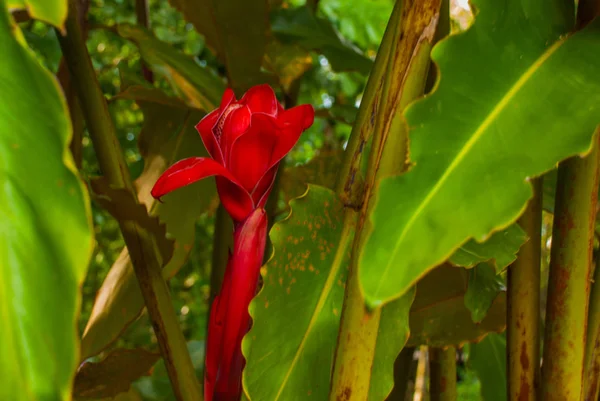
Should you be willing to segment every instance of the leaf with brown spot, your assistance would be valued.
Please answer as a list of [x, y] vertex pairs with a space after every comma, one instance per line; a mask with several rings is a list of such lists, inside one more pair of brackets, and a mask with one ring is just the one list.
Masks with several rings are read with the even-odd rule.
[[[150, 191], [156, 180], [165, 169], [175, 161], [192, 156], [207, 156], [206, 151], [194, 127], [204, 114], [196, 110], [191, 110], [179, 100], [166, 97], [161, 91], [130, 87], [121, 97], [136, 99], [136, 95], [143, 95], [137, 100], [144, 113], [145, 119], [139, 141], [139, 148], [145, 162], [144, 171], [134, 183], [138, 192], [138, 198], [152, 216], [158, 216], [161, 222], [166, 224], [167, 233], [175, 242], [173, 255], [163, 270], [163, 276], [167, 279], [173, 276], [187, 260], [195, 237], [195, 222], [202, 213], [211, 212], [216, 205], [216, 194], [214, 182], [210, 179], [199, 182], [166, 195], [161, 203], [152, 198]], [[97, 295], [91, 315], [83, 335], [81, 347], [81, 356], [82, 360], [100, 352], [116, 339], [143, 310], [144, 304], [127, 249], [125, 247], [110, 270]]]
[[468, 279], [467, 270], [445, 264], [433, 270], [417, 283], [416, 295], [410, 314], [410, 324], [411, 334], [407, 346], [425, 345], [437, 347], [442, 347], [451, 345], [458, 346], [466, 342], [477, 341], [490, 332], [500, 332], [504, 330], [506, 325], [506, 292], [500, 292], [495, 298], [485, 318], [479, 324], [473, 323], [469, 309], [465, 308], [464, 297], [467, 291]]
[[111, 351], [101, 362], [87, 362], [80, 366], [76, 374], [73, 392], [74, 396], [80, 398], [95, 398], [114, 397], [120, 393], [123, 393], [128, 391], [132, 383], [140, 377], [150, 375], [153, 366], [160, 359], [160, 354], [139, 348], [137, 349], [118, 349]]
[[251, 401], [303, 401], [307, 399], [324, 400], [328, 397], [330, 372], [332, 364], [342, 307], [353, 229], [352, 224], [347, 224], [344, 232], [344, 208], [332, 190], [310, 184], [304, 195], [290, 202], [291, 212], [287, 219], [273, 225], [270, 235], [274, 251], [263, 270], [263, 288], [249, 306], [254, 325], [243, 341], [243, 350], [247, 363], [243, 378], [244, 391]]

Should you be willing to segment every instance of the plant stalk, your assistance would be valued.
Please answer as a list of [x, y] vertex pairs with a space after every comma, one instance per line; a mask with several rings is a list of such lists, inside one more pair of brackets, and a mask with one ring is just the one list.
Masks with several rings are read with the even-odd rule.
[[542, 401], [581, 401], [583, 388], [584, 353], [586, 345], [586, 332], [594, 233], [598, 186], [599, 165], [598, 136], [595, 136], [590, 154], [583, 158], [575, 156], [559, 164], [558, 174], [550, 267], [542, 373]]
[[[122, 221], [120, 226], [124, 239], [129, 251], [134, 268], [159, 345], [176, 398], [182, 401], [196, 401], [201, 399], [200, 389], [181, 329], [172, 303], [167, 285], [162, 276], [162, 268], [154, 238], [136, 223], [131, 221]], [[77, 7], [76, 0], [69, 0], [69, 12], [65, 25], [67, 33], [65, 37], [58, 31], [59, 42], [71, 74], [71, 81], [77, 89], [80, 103], [100, 166], [106, 179], [112, 187], [125, 189], [137, 200], [127, 166], [117, 138], [113, 121], [108, 111], [108, 106], [99, 86], [77, 19]]]
[[445, 349], [437, 348], [430, 348], [430, 401], [457, 401], [456, 372], [456, 351], [455, 347], [451, 346]]
[[[149, 8], [148, 0], [135, 0], [135, 7], [136, 13], [137, 23], [147, 29], [150, 29], [150, 25]], [[141, 67], [143, 76], [147, 82], [152, 83], [153, 81], [153, 74], [146, 63], [143, 61], [141, 61]]]
[[584, 386], [584, 400], [598, 400], [600, 387], [600, 268], [598, 267], [600, 263], [600, 252], [596, 252], [595, 260], [594, 277], [591, 290], [589, 305], [587, 334], [585, 355], [584, 358], [585, 363]]
[[530, 201], [525, 212], [519, 220], [519, 224], [527, 234], [529, 239], [520, 249], [517, 259], [508, 269], [507, 320], [507, 367], [509, 400], [538, 400], [540, 373], [540, 282], [541, 260], [542, 179], [538, 178], [533, 181], [533, 197]]
[[[376, 63], [365, 92], [366, 104], [362, 105], [352, 135], [359, 137], [361, 145], [354, 149], [354, 154], [350, 145], [347, 149], [342, 174], [347, 173], [346, 180], [342, 185], [338, 185], [338, 193], [344, 202], [350, 202], [350, 209], [359, 205], [361, 209], [352, 249], [352, 255], [342, 313], [331, 386], [330, 401], [343, 399], [347, 401], [368, 400], [371, 384], [371, 376], [381, 319], [382, 309], [367, 310], [359, 282], [358, 263], [360, 252], [367, 237], [367, 230], [362, 230], [374, 205], [371, 201], [372, 189], [382, 177], [401, 173], [405, 168], [407, 148], [407, 129], [402, 113], [407, 104], [423, 92], [429, 64], [429, 57], [439, 13], [440, 0], [417, 3], [397, 2], [389, 22], [381, 47], [389, 52], [377, 55], [386, 61], [384, 65]], [[367, 140], [368, 127], [375, 125], [364, 188], [357, 192], [356, 181], [362, 151]], [[371, 79], [381, 74], [376, 68], [385, 68], [387, 73], [382, 85]], [[375, 93], [371, 91], [372, 82], [381, 88]], [[369, 112], [361, 112], [364, 106]], [[365, 121], [364, 116], [371, 116]]]

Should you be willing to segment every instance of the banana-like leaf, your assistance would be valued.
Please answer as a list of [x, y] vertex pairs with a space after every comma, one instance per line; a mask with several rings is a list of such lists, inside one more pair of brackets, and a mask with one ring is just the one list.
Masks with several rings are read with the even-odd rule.
[[80, 290], [91, 255], [93, 236], [88, 195], [77, 173], [68, 145], [70, 141], [71, 129], [65, 100], [53, 75], [40, 65], [32, 51], [23, 47], [25, 42], [18, 26], [12, 23], [3, 2], [0, 6], [0, 82], [2, 101], [0, 118], [0, 273], [0, 400], [21, 401], [68, 400], [78, 359], [78, 336], [76, 325], [81, 300]]
[[600, 121], [600, 18], [578, 32], [572, 33], [573, 10], [563, 1], [480, 0], [474, 3], [478, 13], [469, 31], [448, 37], [433, 49], [432, 58], [437, 63], [441, 76], [434, 93], [411, 106], [405, 113], [410, 129], [411, 168], [405, 175], [382, 180], [375, 200], [376, 206], [371, 217], [373, 231], [360, 256], [359, 271], [361, 286], [369, 307], [377, 307], [401, 296], [421, 277], [451, 256], [455, 250], [471, 238], [482, 242], [493, 232], [506, 228], [520, 216], [533, 192], [528, 180], [553, 168], [560, 160], [589, 151], [595, 127]]

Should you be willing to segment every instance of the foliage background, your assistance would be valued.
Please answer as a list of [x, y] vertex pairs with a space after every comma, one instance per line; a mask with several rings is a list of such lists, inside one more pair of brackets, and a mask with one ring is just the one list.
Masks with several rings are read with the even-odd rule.
[[[114, 27], [123, 23], [136, 24], [135, 2], [130, 0], [90, 0], [88, 19], [89, 27], [88, 48], [103, 91], [109, 100], [110, 110], [116, 123], [119, 137], [133, 178], [138, 178], [144, 166], [137, 144], [144, 117], [141, 109], [133, 100], [113, 99], [132, 75], [140, 73], [142, 60], [138, 46], [118, 35]], [[361, 71], [340, 71], [333, 68], [331, 61], [320, 51], [303, 51], [302, 56], [304, 72], [297, 102], [313, 104], [318, 111], [316, 122], [303, 136], [287, 161], [287, 167], [301, 166], [320, 155], [326, 155], [344, 148], [350, 133], [350, 125], [366, 81], [366, 74]], [[194, 245], [187, 261], [179, 273], [169, 281], [174, 303], [195, 364], [201, 370], [204, 355], [203, 351], [210, 285], [210, 271], [214, 215], [214, 208], [201, 215], [196, 224]], [[318, 4], [317, 15], [329, 21], [343, 39], [372, 60], [375, 56], [393, 6], [393, 0], [320, 0]], [[150, 30], [160, 40], [194, 59], [200, 66], [207, 66], [222, 75], [225, 69], [206, 45], [204, 39], [167, 0], [149, 0]], [[117, 222], [105, 211], [93, 203], [93, 218], [95, 230], [96, 246], [82, 291], [83, 299], [79, 323], [80, 333], [85, 329], [98, 290], [124, 245]], [[28, 21], [20, 24], [28, 43], [45, 66], [54, 73], [58, 72], [61, 53], [55, 31], [49, 25], [36, 21]], [[141, 378], [130, 392], [118, 397], [122, 400], [173, 400], [165, 370], [159, 363], [150, 376]], [[142, 315], [112, 347], [157, 349], [156, 340], [147, 317]], [[469, 368], [467, 348], [462, 357], [468, 361], [459, 367], [459, 400], [481, 400], [479, 393], [480, 384], [474, 371]], [[99, 170], [89, 138], [84, 130], [82, 175], [86, 178], [98, 175]], [[452, 5], [455, 29], [465, 29], [471, 17], [463, 1]], [[303, 0], [290, 0], [281, 2], [274, 1], [281, 10], [307, 6]], [[163, 79], [155, 75], [154, 86], [169, 94], [174, 94], [170, 85]]]

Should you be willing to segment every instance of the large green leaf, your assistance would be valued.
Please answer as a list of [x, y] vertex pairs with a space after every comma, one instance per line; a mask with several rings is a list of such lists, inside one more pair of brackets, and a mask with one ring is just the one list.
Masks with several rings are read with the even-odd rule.
[[47, 22], [57, 27], [62, 28], [67, 15], [68, 4], [68, 0], [7, 0], [7, 5], [9, 10], [21, 9], [25, 9], [32, 18]]
[[272, 257], [263, 269], [264, 284], [261, 291], [249, 306], [254, 325], [243, 341], [243, 351], [247, 361], [243, 382], [245, 391], [251, 401], [288, 401], [312, 399], [319, 400], [327, 399], [330, 375], [337, 336], [350, 254], [351, 229], [343, 230], [344, 207], [331, 190], [310, 184], [308, 191], [301, 197], [290, 202], [291, 212], [287, 219], [274, 225], [270, 235], [274, 250]]
[[471, 316], [471, 312], [466, 308], [464, 299], [468, 286], [468, 271], [463, 268], [459, 268], [444, 264], [431, 271], [417, 284], [417, 293], [410, 312], [410, 323], [411, 335], [408, 341], [409, 346], [424, 345], [443, 347], [450, 345], [459, 346], [467, 342], [477, 341], [490, 332], [502, 332], [506, 325], [506, 297], [505, 292], [500, 292], [495, 298], [484, 319], [479, 323], [474, 323]]
[[372, 215], [373, 230], [360, 258], [360, 282], [369, 306], [375, 307], [401, 296], [424, 274], [450, 257], [457, 248], [471, 238], [482, 241], [492, 232], [508, 227], [520, 215], [532, 193], [528, 179], [553, 168], [559, 160], [589, 151], [594, 130], [600, 119], [600, 75], [597, 70], [600, 60], [600, 19], [575, 34], [567, 34], [572, 24], [572, 10], [562, 10], [558, 5], [567, 3], [557, 0], [554, 6], [538, 0], [509, 0], [502, 2], [482, 0], [475, 3], [479, 13], [473, 26], [464, 33], [451, 36], [434, 47], [432, 58], [438, 65], [441, 77], [433, 94], [409, 107], [405, 115], [411, 128], [410, 154], [414, 164], [408, 173], [382, 181], [376, 197], [376, 206]]
[[486, 241], [481, 243], [472, 239], [456, 250], [449, 260], [453, 265], [470, 268], [480, 263], [487, 262], [493, 265], [497, 272], [501, 272], [509, 265], [516, 260], [516, 255], [520, 248], [527, 240], [527, 235], [516, 222], [504, 230], [493, 233]]
[[267, 36], [269, 32], [269, 6], [267, 0], [255, 0], [251, 1], [243, 0], [212, 0], [217, 29], [226, 67], [230, 85], [239, 95], [254, 85], [264, 83], [265, 77], [261, 67], [267, 43]]
[[383, 307], [381, 315], [373, 363], [370, 374], [371, 376], [368, 401], [380, 401], [385, 400], [392, 390], [394, 385], [394, 364], [399, 353], [406, 344], [410, 334], [409, 321], [409, 311], [415, 298], [415, 290], [413, 288], [400, 298], [391, 302]]
[[291, 9], [280, 9], [273, 13], [271, 29], [276, 36], [284, 41], [291, 41], [310, 50], [320, 51], [330, 62], [333, 69], [340, 71], [358, 71], [365, 74], [369, 73], [373, 63], [371, 59], [362, 54], [360, 50], [342, 38], [335, 30], [328, 20], [317, 17], [306, 7]]
[[[215, 204], [215, 192], [213, 180], [205, 180], [174, 192], [164, 197], [163, 203], [157, 202], [150, 194], [150, 190], [164, 169], [176, 161], [186, 157], [208, 155], [194, 127], [204, 114], [189, 109], [177, 99], [169, 98], [157, 90], [147, 89], [140, 87], [131, 87], [116, 97], [136, 100], [143, 111], [145, 118], [139, 142], [140, 152], [144, 158], [144, 171], [135, 182], [139, 201], [146, 206], [151, 215], [159, 216], [160, 220], [166, 224], [168, 233], [175, 241], [173, 256], [163, 269], [163, 276], [167, 279], [173, 276], [186, 261], [194, 242], [196, 219], [211, 206]], [[93, 309], [82, 339], [82, 359], [96, 354], [105, 348], [118, 337], [121, 333], [143, 311], [144, 303], [126, 247], [111, 269], [98, 293]]]
[[169, 0], [173, 5], [183, 13], [185, 18], [192, 23], [198, 32], [204, 36], [207, 44], [225, 65], [230, 86], [240, 95], [252, 86], [265, 82], [267, 78], [261, 68], [269, 38], [269, 1], [265, 0], [248, 1], [244, 0]]
[[170, 4], [181, 12], [186, 20], [193, 24], [197, 32], [203, 35], [206, 43], [216, 55], [222, 54], [217, 25], [217, 21], [214, 17], [214, 10], [212, 0], [169, 0]]
[[504, 334], [490, 333], [481, 341], [470, 346], [470, 352], [468, 362], [468, 366], [475, 371], [481, 383], [481, 394], [484, 401], [507, 401], [506, 356], [506, 340]]
[[93, 243], [88, 195], [79, 179], [68, 146], [71, 130], [65, 101], [54, 77], [37, 62], [33, 53], [23, 47], [24, 40], [18, 27], [11, 24], [3, 3], [0, 7], [0, 82], [2, 101], [0, 112], [0, 178], [2, 193], [0, 200], [0, 349], [0, 399], [14, 401], [69, 400], [74, 371], [77, 366], [78, 337], [76, 330], [76, 320], [80, 303], [80, 288], [87, 268]]
[[203, 67], [191, 58], [178, 51], [168, 44], [159, 40], [142, 27], [128, 24], [122, 24], [117, 27], [119, 35], [136, 43], [139, 47], [142, 57], [154, 71], [165, 77], [179, 96], [186, 101], [189, 106], [209, 112], [218, 106], [225, 87], [224, 82], [212, 71], [208, 67]]

